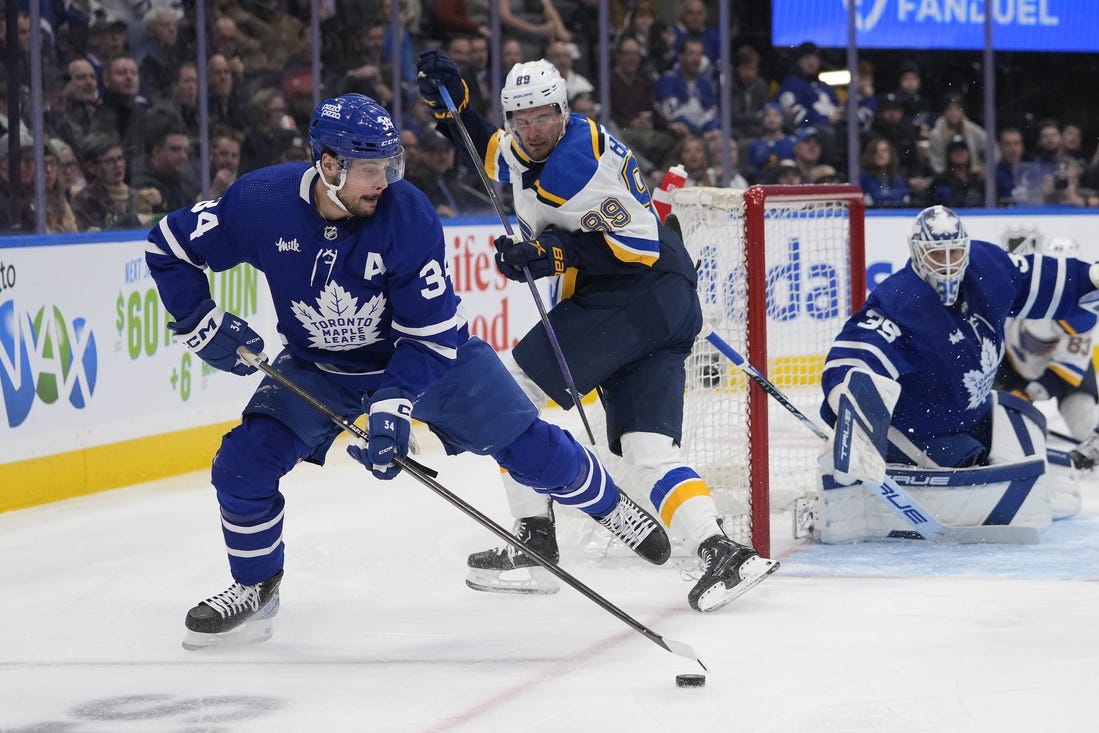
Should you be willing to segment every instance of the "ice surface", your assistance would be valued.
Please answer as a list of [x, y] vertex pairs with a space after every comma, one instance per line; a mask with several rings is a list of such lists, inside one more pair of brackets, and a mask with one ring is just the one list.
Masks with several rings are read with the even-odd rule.
[[[665, 651], [569, 587], [554, 596], [524, 597], [478, 594], [463, 586], [465, 555], [496, 544], [494, 536], [409, 477], [378, 483], [337, 445], [325, 468], [302, 464], [285, 479], [287, 567], [273, 640], [247, 648], [187, 653], [180, 646], [186, 609], [229, 584], [213, 492], [203, 472], [0, 516], [0, 732], [185, 733], [298, 731], [443, 732], [603, 731], [609, 733], [736, 731], [1094, 731], [1099, 657], [1099, 501], [1089, 488], [1083, 516], [1055, 524], [1036, 547], [958, 547], [906, 545], [807, 546], [784, 541], [781, 570], [721, 612], [702, 616], [686, 607], [687, 584], [673, 566], [594, 565], [576, 545], [563, 547], [562, 566], [654, 632], [694, 647], [710, 669], [705, 689], [677, 689], [675, 674], [699, 671], [696, 665]], [[440, 482], [510, 528], [495, 468], [487, 458], [443, 456], [429, 439], [420, 460], [440, 470]]]

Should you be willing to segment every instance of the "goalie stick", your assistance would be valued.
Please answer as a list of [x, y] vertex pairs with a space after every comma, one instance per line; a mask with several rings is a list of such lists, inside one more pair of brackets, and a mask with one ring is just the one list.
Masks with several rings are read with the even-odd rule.
[[[706, 671], [705, 665], [690, 645], [660, 635], [629, 615], [556, 564], [507, 531], [487, 516], [446, 488], [436, 480], [437, 472], [409, 458], [398, 456], [393, 461], [404, 471], [502, 540], [532, 557], [549, 572], [654, 643], [669, 652], [697, 662]], [[292, 391], [339, 426], [362, 440], [369, 440], [369, 435], [352, 422], [346, 420], [315, 396], [270, 365], [263, 354], [257, 354], [242, 346], [237, 353], [245, 362], [261, 371], [270, 378]]]
[[[528, 267], [524, 263], [522, 270], [540, 316], [541, 320], [566, 386], [579, 415], [591, 444], [596, 446], [596, 441], [581, 402], [581, 398], [546, 310]], [[499, 196], [489, 180], [482, 164], [478, 163], [478, 157], [472, 140], [445, 85], [438, 83], [437, 88], [457, 129], [468, 154], [508, 236], [513, 238], [514, 232]]]
[[[933, 543], [966, 544], [1036, 544], [1040, 541], [1037, 528], [1000, 525], [987, 525], [976, 527], [956, 527], [943, 524], [929, 512], [908, 492], [887, 475], [881, 484], [862, 483], [868, 488], [897, 515], [911, 525], [921, 538]], [[706, 323], [703, 327], [706, 340], [820, 438], [827, 440], [831, 438], [831, 434], [819, 426], [795, 406], [782, 391], [756, 369]]]

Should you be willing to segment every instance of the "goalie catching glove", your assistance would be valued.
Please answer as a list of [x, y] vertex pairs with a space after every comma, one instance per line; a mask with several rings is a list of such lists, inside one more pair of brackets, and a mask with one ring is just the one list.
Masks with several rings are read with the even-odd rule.
[[390, 480], [400, 472], [400, 467], [394, 462], [396, 457], [408, 457], [411, 440], [411, 421], [412, 403], [410, 395], [396, 388], [385, 388], [377, 391], [372, 397], [364, 397], [364, 407], [368, 415], [368, 442], [364, 443], [361, 439], [348, 446], [347, 450], [350, 456], [368, 468], [380, 480]]
[[212, 367], [239, 375], [248, 375], [255, 372], [256, 368], [246, 363], [237, 353], [241, 346], [259, 354], [263, 348], [263, 339], [242, 319], [217, 307], [212, 299], [206, 299], [188, 317], [167, 325], [176, 334], [173, 338]]
[[892, 412], [900, 395], [901, 386], [895, 381], [864, 370], [852, 369], [846, 375], [843, 383], [833, 393], [839, 401], [836, 407], [837, 417], [833, 439], [833, 455], [834, 477], [842, 484], [850, 484], [861, 481], [873, 485], [880, 485], [886, 478], [886, 456], [888, 448], [888, 430]]
[[447, 54], [437, 50], [428, 50], [420, 54], [417, 65], [417, 83], [421, 96], [432, 110], [436, 118], [445, 118], [448, 114], [448, 109], [437, 87], [442, 86], [446, 89], [459, 113], [467, 108], [469, 101], [469, 93], [458, 66]]
[[546, 230], [536, 240], [526, 240], [517, 235], [503, 236], [497, 238], [494, 243], [497, 251], [495, 259], [499, 271], [510, 279], [525, 283], [524, 266], [528, 268], [533, 279], [562, 275], [568, 267], [576, 265], [576, 256], [570, 239], [555, 232]]

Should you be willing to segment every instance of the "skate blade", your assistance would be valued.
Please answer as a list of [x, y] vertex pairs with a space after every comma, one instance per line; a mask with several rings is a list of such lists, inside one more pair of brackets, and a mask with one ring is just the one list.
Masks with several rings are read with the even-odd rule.
[[182, 642], [182, 647], [186, 650], [191, 651], [210, 648], [216, 648], [251, 645], [263, 642], [271, 638], [273, 634], [273, 620], [269, 618], [246, 622], [239, 627], [230, 631], [219, 633], [203, 633], [187, 629], [185, 637]]
[[560, 589], [560, 585], [548, 571], [538, 566], [507, 571], [486, 570], [470, 568], [465, 582], [468, 587], [479, 592], [522, 594], [556, 594]]
[[754, 556], [741, 565], [739, 569], [741, 581], [731, 588], [727, 587], [724, 582], [719, 582], [702, 593], [697, 602], [699, 612], [707, 613], [713, 612], [727, 605], [761, 582], [779, 567], [779, 562], [758, 556]]
[[280, 606], [279, 597], [276, 593], [268, 602], [246, 621], [236, 628], [220, 633], [205, 633], [187, 629], [182, 643], [183, 649], [191, 651], [208, 648], [238, 646], [261, 643], [271, 638], [273, 634], [273, 619], [277, 614]]

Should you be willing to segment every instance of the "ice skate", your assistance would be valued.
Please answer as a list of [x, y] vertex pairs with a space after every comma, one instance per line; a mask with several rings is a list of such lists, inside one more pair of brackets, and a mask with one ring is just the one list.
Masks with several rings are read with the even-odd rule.
[[625, 545], [646, 561], [658, 565], [665, 563], [671, 555], [671, 544], [665, 531], [655, 518], [637, 504], [624, 493], [620, 493], [619, 501], [611, 512], [597, 521]]
[[698, 549], [698, 554], [703, 566], [703, 573], [688, 595], [689, 604], [695, 611], [710, 612], [722, 608], [756, 585], [780, 566], [777, 561], [761, 557], [752, 548], [736, 543], [723, 534], [716, 534], [702, 542]]
[[182, 643], [184, 649], [193, 650], [217, 646], [224, 646], [263, 642], [273, 635], [273, 619], [279, 608], [278, 588], [283, 574], [281, 570], [272, 577], [258, 584], [246, 586], [236, 582], [226, 590], [199, 603], [188, 612], [185, 623], [188, 632]]
[[[532, 558], [509, 543], [500, 547], [471, 554], [466, 562], [469, 568], [466, 580], [467, 586], [475, 590], [486, 592], [526, 594], [554, 594], [561, 588], [554, 576]], [[560, 558], [555, 532], [554, 516], [551, 509], [549, 516], [529, 517], [518, 520], [513, 531], [515, 536], [547, 559], [556, 563]]]
[[1088, 438], [1077, 445], [1074, 449], [1070, 451], [1070, 458], [1075, 468], [1079, 470], [1090, 470], [1094, 468], [1097, 461], [1099, 461], [1099, 434], [1093, 432]]

